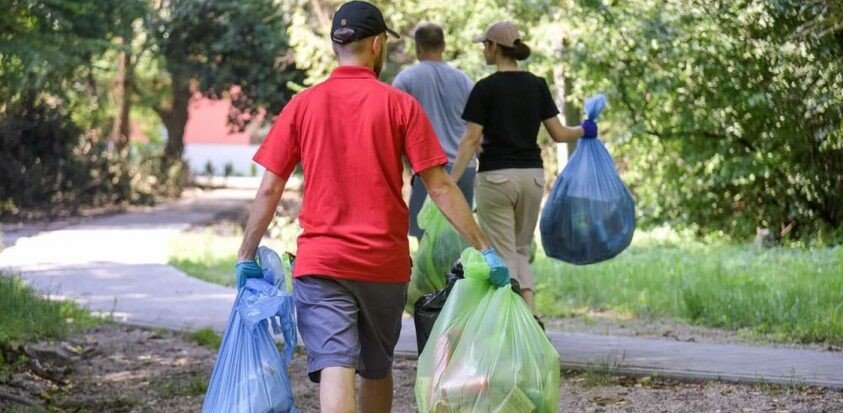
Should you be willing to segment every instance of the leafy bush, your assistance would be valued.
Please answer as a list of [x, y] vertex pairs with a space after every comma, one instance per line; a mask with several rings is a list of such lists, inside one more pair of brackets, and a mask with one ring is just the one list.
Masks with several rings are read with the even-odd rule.
[[614, 151], [638, 200], [642, 221], [657, 224], [667, 221], [706, 233], [721, 232], [741, 239], [753, 236], [757, 225], [796, 239], [818, 236], [819, 242], [835, 242], [834, 232], [843, 226], [843, 31], [829, 16], [843, 16], [843, 8], [838, 3], [812, 0], [666, 1], [645, 0], [632, 2], [581, 2], [581, 19], [588, 29], [571, 48], [580, 91], [607, 89], [614, 104], [607, 114], [613, 126], [620, 127]]
[[[100, 205], [110, 202], [120, 201], [125, 192], [121, 190], [112, 191], [122, 185], [119, 171], [109, 167], [110, 161], [102, 147], [84, 138], [80, 129], [70, 120], [69, 116], [56, 109], [43, 104], [32, 107], [17, 107], [7, 111], [0, 121], [0, 197], [3, 214], [25, 214], [42, 207], [49, 210], [74, 209], [81, 204]], [[110, 195], [101, 189], [108, 187]]]
[[129, 203], [151, 204], [158, 196], [178, 196], [186, 180], [186, 169], [183, 163], [176, 162], [165, 168], [161, 159], [162, 148], [152, 146], [135, 149], [131, 162], [128, 152], [121, 153], [111, 148], [108, 143], [83, 133], [61, 109], [44, 104], [38, 104], [31, 107], [19, 106], [7, 109], [0, 119], [0, 216], [36, 217], [42, 215], [59, 215], [74, 214], [82, 207], [114, 206]]

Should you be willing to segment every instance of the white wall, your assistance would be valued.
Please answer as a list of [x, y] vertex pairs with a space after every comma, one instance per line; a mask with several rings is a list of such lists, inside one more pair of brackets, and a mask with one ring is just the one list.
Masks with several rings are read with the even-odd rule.
[[[233, 166], [235, 174], [250, 176], [251, 172], [250, 165], [254, 164], [252, 158], [260, 145], [203, 144], [187, 144], [185, 147], [185, 158], [190, 166], [191, 170], [198, 174], [205, 174], [205, 167], [209, 160], [213, 164], [215, 175], [223, 175], [225, 170], [225, 165], [230, 162]], [[257, 175], [260, 176], [263, 172], [263, 168], [255, 163]]]

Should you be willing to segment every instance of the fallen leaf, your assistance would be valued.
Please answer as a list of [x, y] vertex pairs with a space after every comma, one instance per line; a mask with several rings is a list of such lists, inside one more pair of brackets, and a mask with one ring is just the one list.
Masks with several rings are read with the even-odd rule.
[[612, 405], [619, 405], [626, 404], [627, 400], [625, 398], [617, 396], [596, 396], [591, 398], [592, 402], [601, 406]]

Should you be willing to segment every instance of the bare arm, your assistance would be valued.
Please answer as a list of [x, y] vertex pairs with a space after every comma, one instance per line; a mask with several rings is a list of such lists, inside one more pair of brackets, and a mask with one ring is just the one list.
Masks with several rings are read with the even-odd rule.
[[465, 169], [472, 157], [477, 151], [482, 141], [482, 136], [483, 126], [479, 124], [469, 121], [465, 132], [459, 144], [457, 153], [454, 165], [451, 171], [451, 176], [454, 182], [459, 181], [463, 174]]
[[571, 142], [583, 136], [583, 128], [580, 126], [574, 127], [570, 127], [562, 125], [558, 117], [554, 116], [543, 121], [543, 124], [553, 140], [558, 143], [565, 142]]
[[284, 190], [286, 180], [268, 170], [264, 174], [255, 199], [250, 209], [249, 216], [245, 231], [244, 238], [238, 253], [238, 261], [245, 261], [254, 259], [257, 248], [270, 223], [274, 216], [276, 209]]
[[482, 251], [490, 247], [488, 241], [475, 221], [469, 206], [462, 193], [446, 172], [444, 168], [440, 166], [421, 171], [419, 175], [424, 183], [430, 196], [446, 218], [467, 241], [475, 248]]

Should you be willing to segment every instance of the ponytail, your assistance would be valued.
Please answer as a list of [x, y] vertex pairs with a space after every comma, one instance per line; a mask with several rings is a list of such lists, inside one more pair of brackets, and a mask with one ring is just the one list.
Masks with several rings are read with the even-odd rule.
[[513, 47], [509, 47], [498, 45], [501, 50], [502, 55], [505, 57], [517, 60], [525, 60], [531, 55], [531, 51], [530, 47], [523, 43], [521, 39], [515, 39]]

